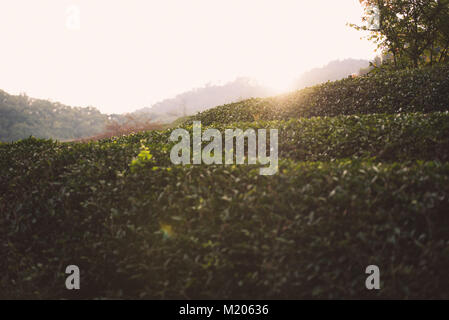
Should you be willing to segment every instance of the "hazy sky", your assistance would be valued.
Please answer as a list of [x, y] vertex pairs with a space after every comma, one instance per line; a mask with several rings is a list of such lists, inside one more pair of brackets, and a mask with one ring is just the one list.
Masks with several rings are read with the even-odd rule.
[[[329, 60], [348, 58], [374, 58], [374, 46], [366, 40], [359, 40], [362, 34], [346, 26], [346, 22], [360, 22], [361, 10], [358, 0], [0, 0], [0, 89], [15, 94], [24, 92], [33, 97], [50, 99], [74, 106], [94, 106], [107, 113], [116, 113], [132, 111], [209, 82], [228, 82], [239, 76], [249, 76], [277, 89], [285, 88], [305, 70], [326, 64]], [[79, 11], [79, 29], [77, 23], [77, 11]]]

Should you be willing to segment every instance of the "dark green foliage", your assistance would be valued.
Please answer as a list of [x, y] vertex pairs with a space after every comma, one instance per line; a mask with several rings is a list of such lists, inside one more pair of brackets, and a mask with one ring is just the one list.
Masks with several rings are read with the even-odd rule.
[[438, 63], [448, 63], [449, 35], [449, 0], [420, 1], [414, 0], [359, 0], [365, 12], [361, 19], [366, 25], [360, 26], [349, 24], [359, 30], [370, 31], [368, 39], [373, 41], [381, 52], [390, 56], [388, 64], [395, 68], [415, 68], [425, 65], [432, 65]]
[[[305, 119], [285, 122], [240, 123], [225, 127], [280, 128], [281, 167], [275, 176], [260, 176], [256, 166], [172, 166], [169, 161], [170, 144], [166, 144], [170, 131], [144, 133], [89, 143], [62, 143], [31, 138], [11, 144], [0, 144], [0, 242], [2, 246], [0, 297], [17, 298], [234, 298], [449, 298], [449, 282], [446, 275], [449, 266], [449, 164], [436, 161], [422, 161], [417, 159], [447, 161], [449, 116], [446, 112], [429, 114], [349, 116]], [[66, 291], [64, 268], [70, 264], [79, 265], [82, 273], [82, 290], [77, 292]], [[381, 269], [382, 290], [374, 292], [365, 289], [365, 269], [368, 264], [377, 264]], [[142, 150], [142, 144], [148, 148], [143, 165], [130, 169], [131, 162]], [[343, 160], [352, 155], [361, 159]]]
[[[230, 125], [215, 125], [211, 127], [219, 129], [223, 133], [226, 128], [233, 127], [245, 130], [251, 128], [271, 128], [279, 130], [279, 158], [300, 161], [328, 161], [344, 158], [367, 158], [385, 161], [420, 160], [430, 160], [449, 161], [449, 112], [436, 112], [428, 114], [415, 113], [390, 115], [386, 114], [294, 119], [286, 121], [269, 121], [241, 122]], [[162, 166], [170, 165], [170, 151], [174, 143], [169, 141], [169, 136], [173, 129], [161, 131], [153, 131], [94, 142], [87, 145], [94, 150], [108, 150], [115, 159], [120, 154], [126, 158], [121, 161], [120, 171], [126, 169], [132, 158], [138, 154], [142, 144], [150, 150], [155, 165]], [[61, 149], [60, 154], [68, 154], [76, 152], [74, 159], [85, 156], [86, 144], [54, 144]], [[4, 167], [10, 166], [18, 159], [13, 160], [16, 156], [15, 146], [20, 146], [27, 141], [35, 140], [26, 140], [10, 145], [5, 144], [3, 148], [9, 152], [8, 160], [3, 155]], [[20, 153], [28, 157], [32, 155], [26, 151], [21, 149]], [[193, 136], [191, 126], [184, 126], [189, 132]], [[92, 161], [96, 161], [98, 156], [95, 152]], [[119, 146], [123, 148], [120, 153], [116, 150]], [[203, 127], [203, 132], [210, 127]], [[203, 147], [208, 143], [203, 142]]]
[[[217, 166], [198, 165], [174, 167], [168, 159], [173, 142], [169, 142], [170, 130], [146, 132], [86, 143], [66, 143], [30, 138], [13, 143], [0, 143], [0, 298], [227, 298], [231, 299], [370, 298], [449, 298], [449, 111], [449, 89], [448, 68], [439, 68], [376, 74], [366, 77], [333, 82], [276, 98], [247, 100], [202, 113], [181, 126], [191, 131], [191, 120], [202, 120], [203, 128], [259, 128], [279, 130], [279, 172], [272, 176], [260, 176], [258, 166], [239, 165]], [[81, 291], [65, 290], [65, 267], [72, 263], [81, 268]], [[370, 291], [365, 288], [365, 268], [371, 264], [379, 265], [381, 272], [381, 291]]]
[[203, 125], [209, 125], [213, 123], [230, 123], [241, 121], [274, 120], [318, 116], [330, 116], [360, 114], [387, 113], [421, 112], [444, 111], [449, 110], [449, 66], [436, 66], [435, 67], [391, 72], [382, 72], [360, 77], [345, 79], [308, 88], [292, 93], [270, 98], [245, 100], [240, 102], [217, 107], [198, 114], [186, 121], [201, 120]]
[[63, 140], [73, 139], [92, 136], [103, 131], [108, 120], [108, 116], [91, 107], [85, 108], [78, 107], [74, 108], [45, 100], [35, 99], [30, 98], [24, 95], [14, 96], [0, 90], [0, 141], [9, 142], [33, 136], [43, 138], [51, 138]]
[[[271, 128], [279, 130], [279, 159], [287, 158], [299, 161], [326, 161], [343, 158], [373, 158], [384, 161], [419, 160], [430, 160], [449, 161], [449, 112], [428, 114], [408, 113], [392, 115], [384, 114], [365, 115], [357, 116], [318, 117], [298, 119], [292, 119], [288, 121], [261, 121], [242, 123], [235, 123], [230, 126], [245, 130], [249, 128]], [[216, 125], [212, 125], [223, 133], [229, 125]]]

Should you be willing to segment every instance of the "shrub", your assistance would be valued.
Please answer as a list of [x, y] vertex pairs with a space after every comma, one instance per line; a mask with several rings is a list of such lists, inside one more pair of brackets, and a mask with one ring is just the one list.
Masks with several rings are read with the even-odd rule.
[[[42, 161], [40, 173], [26, 170], [19, 178], [8, 180], [1, 198], [0, 238], [4, 252], [2, 261], [1, 296], [12, 298], [231, 298], [235, 299], [248, 298], [448, 298], [449, 286], [446, 273], [449, 263], [449, 222], [447, 212], [449, 193], [449, 165], [436, 162], [381, 163], [366, 161], [308, 162], [282, 162], [279, 174], [270, 177], [260, 176], [253, 166], [192, 166], [154, 167], [149, 163], [134, 173], [113, 172], [102, 162], [89, 163], [81, 160], [74, 166], [53, 177]], [[69, 264], [77, 264], [82, 270], [82, 291], [75, 293], [64, 290], [64, 267]], [[376, 263], [381, 269], [382, 290], [373, 292], [364, 289], [365, 266]]]
[[[284, 158], [276, 176], [260, 176], [256, 166], [172, 166], [169, 159], [168, 131], [154, 131], [87, 143], [63, 143], [32, 138], [0, 146], [0, 241], [2, 247], [0, 297], [19, 298], [258, 298], [448, 298], [449, 284], [447, 280], [449, 233], [447, 213], [449, 194], [449, 164], [436, 161], [410, 161], [410, 159], [447, 160], [447, 113], [427, 114], [346, 116], [304, 119], [279, 122], [239, 123], [234, 126], [280, 126], [281, 153]], [[64, 288], [64, 267], [74, 263], [82, 269], [82, 291], [72, 293]], [[382, 291], [366, 291], [364, 267], [374, 263], [381, 268]], [[130, 170], [132, 159], [142, 159]], [[354, 154], [351, 160], [340, 159]]]

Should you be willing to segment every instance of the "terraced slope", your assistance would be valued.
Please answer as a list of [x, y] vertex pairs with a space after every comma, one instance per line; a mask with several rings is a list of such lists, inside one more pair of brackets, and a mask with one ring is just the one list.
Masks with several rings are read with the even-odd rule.
[[[315, 101], [336, 101], [337, 91], [349, 104], [359, 100], [352, 93], [355, 84], [376, 80], [380, 83], [374, 87], [390, 104], [387, 109], [363, 109], [369, 101], [378, 106], [374, 96], [350, 109], [339, 109], [345, 104], [321, 103], [319, 110], [299, 103], [281, 104], [282, 98], [246, 101], [248, 110], [240, 104], [221, 107], [197, 116], [203, 123], [222, 130], [229, 128], [275, 128], [279, 130], [279, 171], [273, 176], [259, 176], [258, 165], [199, 165], [177, 166], [170, 163], [169, 154], [174, 143], [169, 141], [171, 130], [147, 132], [90, 143], [62, 143], [31, 138], [10, 144], [0, 144], [0, 242], [2, 246], [0, 297], [23, 298], [247, 298], [449, 298], [449, 183], [449, 117], [447, 92], [435, 91], [447, 84], [447, 68], [414, 71], [427, 81], [419, 94], [404, 80], [401, 85], [411, 89], [383, 91], [379, 75], [369, 79], [346, 80], [313, 88]], [[82, 273], [82, 289], [74, 293], [65, 289], [65, 265], [78, 264]], [[379, 265], [381, 272], [381, 290], [365, 290], [365, 267], [371, 264]], [[265, 113], [250, 101], [277, 101], [275, 105], [281, 112]], [[386, 79], [405, 76], [421, 80], [412, 72], [385, 75]], [[401, 103], [404, 94], [415, 99], [415, 104]], [[313, 111], [332, 116], [310, 117]], [[293, 110], [301, 116], [290, 120]], [[254, 120], [254, 110], [260, 111], [258, 120]], [[191, 132], [192, 128], [188, 123], [182, 126]], [[429, 96], [421, 96], [430, 87]]]
[[421, 112], [444, 111], [449, 110], [449, 66], [435, 66], [434, 67], [416, 70], [406, 70], [386, 73], [384, 72], [362, 77], [351, 78], [319, 85], [276, 97], [260, 99], [251, 99], [210, 109], [190, 118], [188, 122], [192, 120], [200, 120], [204, 126], [214, 123], [231, 123], [241, 121], [274, 120], [286, 120], [292, 118], [320, 116], [330, 116], [359, 114]]

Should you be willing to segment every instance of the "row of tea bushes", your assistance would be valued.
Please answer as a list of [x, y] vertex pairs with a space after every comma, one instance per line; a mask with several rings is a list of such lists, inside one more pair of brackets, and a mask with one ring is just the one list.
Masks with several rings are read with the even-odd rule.
[[189, 124], [193, 120], [201, 120], [204, 125], [215, 123], [221, 124], [242, 121], [273, 120], [286, 120], [292, 118], [319, 116], [330, 116], [360, 114], [389, 113], [449, 111], [449, 66], [435, 66], [433, 67], [411, 70], [404, 70], [393, 72], [382, 72], [365, 76], [326, 83], [287, 94], [269, 98], [250, 99], [209, 109], [186, 120]]
[[[23, 167], [20, 178], [3, 181], [0, 199], [1, 287], [0, 297], [17, 298], [233, 298], [287, 298], [448, 298], [449, 284], [447, 273], [449, 266], [449, 165], [436, 162], [383, 163], [368, 161], [301, 162], [282, 161], [279, 173], [273, 176], [260, 176], [255, 166], [184, 166], [156, 167], [149, 162], [133, 173], [113, 171], [100, 153], [95, 162], [82, 161], [53, 176], [50, 168], [39, 176]], [[65, 266], [75, 264], [81, 268], [82, 290], [74, 292], [65, 290]], [[365, 267], [371, 264], [379, 265], [381, 273], [381, 291], [368, 291], [365, 287]]]

